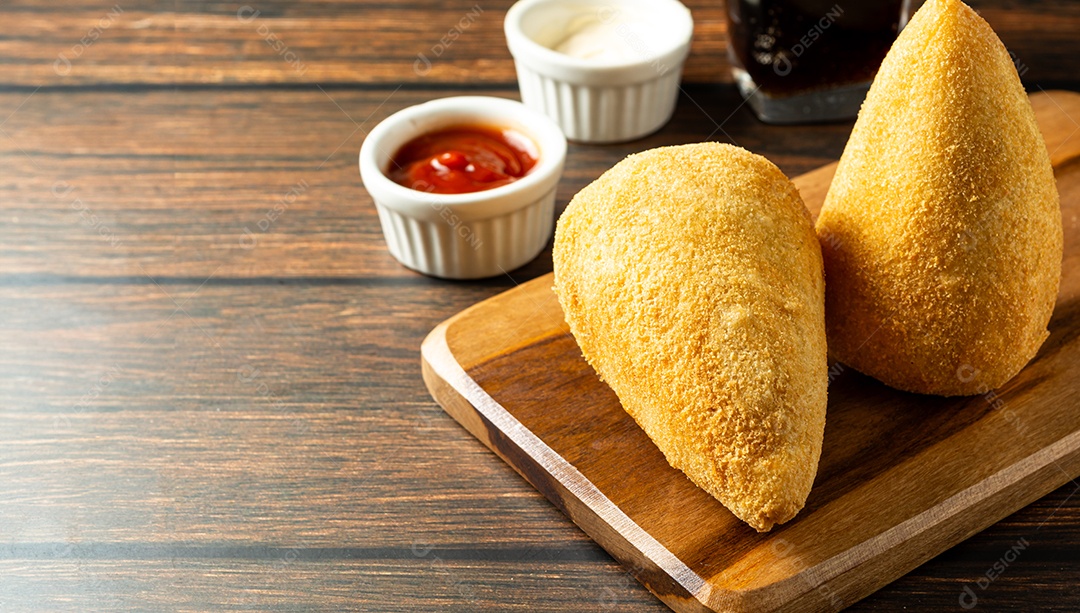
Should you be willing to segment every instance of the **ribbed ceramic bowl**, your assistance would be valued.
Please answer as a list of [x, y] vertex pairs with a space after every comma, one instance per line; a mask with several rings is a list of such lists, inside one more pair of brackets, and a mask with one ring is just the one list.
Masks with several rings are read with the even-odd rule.
[[[693, 29], [693, 21], [689, 10], [676, 0], [520, 0], [508, 12], [503, 23], [508, 46], [514, 59], [523, 103], [555, 120], [570, 140], [593, 143], [626, 141], [641, 137], [659, 129], [671, 118], [676, 103], [683, 64], [689, 52]], [[630, 59], [603, 61], [576, 58], [553, 50], [573, 29], [591, 21], [607, 24], [634, 51]], [[641, 23], [647, 27], [623, 27], [623, 23]]]
[[[566, 156], [566, 140], [558, 126], [547, 117], [515, 101], [493, 97], [469, 96], [438, 99], [405, 109], [387, 118], [372, 130], [360, 148], [359, 167], [362, 180], [375, 203], [389, 252], [407, 267], [432, 276], [455, 279], [471, 279], [495, 276], [523, 265], [539, 255], [553, 231], [555, 192]], [[523, 178], [490, 190], [464, 194], [440, 194], [414, 190], [398, 184], [386, 176], [392, 157], [404, 143], [423, 134], [459, 125], [487, 125], [511, 128], [530, 138], [538, 149], [538, 162]]]

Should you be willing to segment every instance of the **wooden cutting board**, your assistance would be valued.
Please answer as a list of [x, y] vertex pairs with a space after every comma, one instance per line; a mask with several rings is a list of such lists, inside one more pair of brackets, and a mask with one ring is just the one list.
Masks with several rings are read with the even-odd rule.
[[[1065, 227], [1065, 251], [1061, 289], [1047, 339], [1036, 359], [1004, 387], [980, 396], [949, 399], [898, 392], [839, 364], [832, 367], [824, 445], [816, 482], [804, 509], [794, 520], [763, 535], [755, 532], [672, 467], [585, 362], [565, 323], [547, 275], [471, 307], [436, 327], [422, 344], [423, 376], [433, 396], [457, 421], [505, 460], [675, 611], [835, 611], [860, 599], [950, 547], [1080, 475], [1080, 114], [1080, 94], [1053, 90], [1031, 98], [1056, 171]], [[835, 163], [794, 179], [811, 212], [819, 211], [835, 168]]]

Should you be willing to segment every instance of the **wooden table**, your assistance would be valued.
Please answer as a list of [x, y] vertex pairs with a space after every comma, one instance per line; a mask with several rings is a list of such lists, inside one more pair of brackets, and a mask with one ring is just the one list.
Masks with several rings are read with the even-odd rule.
[[[406, 271], [387, 254], [371, 200], [359, 182], [355, 158], [365, 134], [382, 118], [415, 102], [466, 92], [516, 98], [513, 69], [500, 29], [508, 2], [415, 0], [399, 6], [360, 0], [302, 4], [277, 0], [251, 4], [148, 0], [140, 5], [77, 0], [63, 7], [38, 0], [13, 0], [0, 7], [5, 33], [0, 43], [0, 610], [398, 610], [661, 611], [663, 606], [509, 468], [434, 405], [420, 379], [418, 344], [435, 324], [473, 303], [551, 270], [550, 250], [510, 276], [479, 282], [441, 282]], [[1072, 483], [932, 561], [852, 608], [856, 610], [954, 609], [965, 586], [973, 588], [982, 609], [1080, 609], [1075, 553], [1080, 544], [1080, 496]], [[710, 139], [732, 141], [769, 157], [791, 176], [838, 158], [851, 125], [784, 128], [761, 125], [747, 112], [729, 81], [721, 3], [695, 2], [696, 36], [676, 119], [659, 133], [637, 142], [603, 147], [571, 146], [557, 206], [624, 155], [649, 147]], [[976, 4], [1018, 58], [1028, 87], [1080, 89], [1080, 4], [1063, 0], [1018, 4], [997, 0]], [[1027, 545], [1000, 573], [994, 567], [1018, 541]]]

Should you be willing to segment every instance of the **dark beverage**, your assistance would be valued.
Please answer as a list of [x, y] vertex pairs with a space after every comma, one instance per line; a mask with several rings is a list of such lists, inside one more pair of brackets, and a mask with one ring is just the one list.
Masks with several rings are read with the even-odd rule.
[[[869, 84], [902, 25], [905, 0], [885, 0], [838, 3], [834, 0], [729, 0], [728, 9], [730, 49], [740, 90], [763, 120], [784, 123], [806, 120], [837, 119], [854, 116]], [[786, 98], [789, 109], [780, 108]]]

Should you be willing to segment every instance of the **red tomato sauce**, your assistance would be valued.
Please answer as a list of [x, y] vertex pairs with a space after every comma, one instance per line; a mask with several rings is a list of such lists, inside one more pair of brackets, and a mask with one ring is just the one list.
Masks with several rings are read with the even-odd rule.
[[513, 130], [487, 126], [465, 125], [450, 128], [422, 135], [406, 143], [393, 155], [387, 176], [396, 183], [412, 189], [443, 194], [471, 193], [491, 189], [511, 183], [527, 174], [535, 166], [538, 156], [535, 145], [525, 136]]

